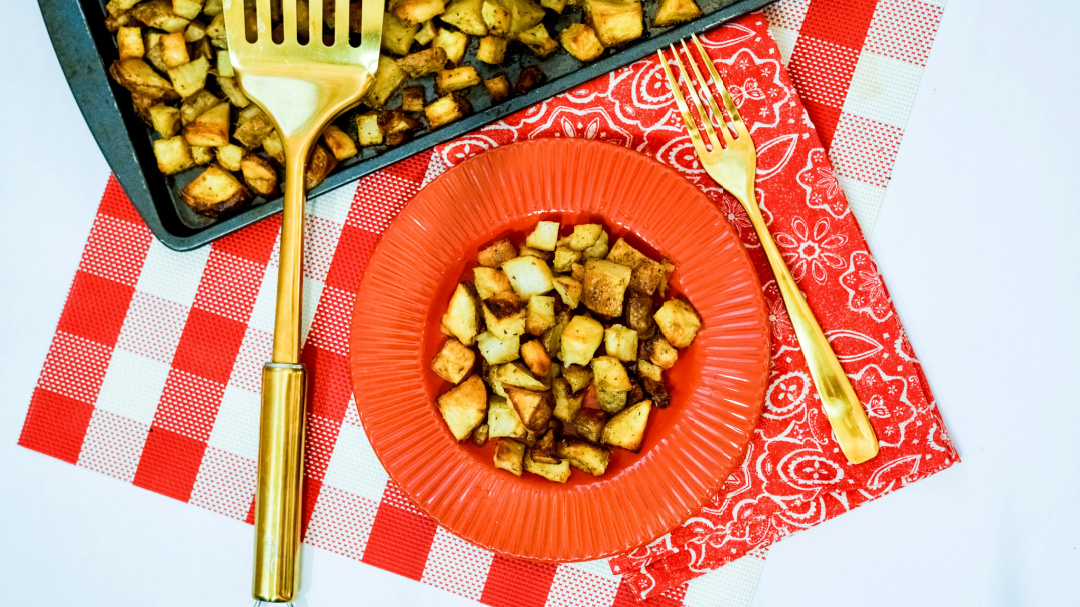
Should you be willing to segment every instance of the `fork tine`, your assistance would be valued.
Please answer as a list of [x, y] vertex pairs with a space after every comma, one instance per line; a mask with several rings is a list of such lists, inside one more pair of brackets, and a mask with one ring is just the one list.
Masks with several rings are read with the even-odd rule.
[[324, 45], [323, 33], [324, 29], [323, 8], [323, 0], [308, 1], [309, 21], [309, 38], [308, 45]]
[[298, 28], [297, 19], [296, 0], [282, 0], [283, 44], [295, 44], [297, 41], [297, 34]]
[[[720, 128], [722, 135], [726, 140], [732, 138], [728, 129], [727, 119], [719, 107], [713, 94], [708, 81], [702, 74], [688, 47], [685, 39], [681, 41], [692, 66], [693, 70], [702, 90], [702, 94], [706, 99]], [[698, 48], [702, 61], [712, 68], [713, 64], [710, 57], [706, 54], [699, 43]]]
[[271, 32], [273, 28], [270, 4], [270, 0], [256, 0], [256, 15], [257, 21], [256, 42], [260, 44], [271, 43]]
[[[726, 142], [730, 136], [726, 131], [726, 123], [723, 115], [716, 106], [707, 82], [702, 76], [696, 62], [687, 45], [685, 40], [681, 40], [682, 47], [692, 68], [696, 80], [684, 69], [680, 61], [679, 65], [687, 82], [702, 120], [705, 124], [714, 148], [721, 147], [712, 123], [714, 116], [721, 126], [720, 138]], [[713, 110], [712, 117], [705, 111], [699, 97], [698, 87], [703, 89], [702, 94], [708, 99]]]
[[701, 138], [695, 122], [679, 86], [661, 49], [657, 51], [659, 57], [667, 76], [670, 87], [687, 128], [692, 141], [699, 155], [703, 155], [708, 153]]
[[350, 5], [349, 0], [336, 0], [334, 15], [335, 17], [335, 22], [334, 45], [349, 45], [349, 29]]
[[721, 94], [722, 99], [735, 127], [736, 132], [741, 136], [749, 133], [743, 120], [739, 114], [736, 106], [722, 79], [718, 73], [713, 62], [709, 58], [702, 44], [695, 33], [691, 35], [699, 52], [705, 60], [706, 65]]
[[225, 0], [223, 4], [225, 25], [228, 42], [230, 48], [238, 47], [242, 44], [246, 43], [246, 25], [243, 0]]

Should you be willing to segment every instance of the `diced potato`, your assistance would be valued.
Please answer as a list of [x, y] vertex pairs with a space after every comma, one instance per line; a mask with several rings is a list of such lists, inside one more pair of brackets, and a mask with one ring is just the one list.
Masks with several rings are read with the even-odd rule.
[[558, 49], [560, 43], [553, 39], [543, 23], [539, 23], [533, 27], [518, 34], [516, 39], [527, 46], [539, 57], [545, 58]]
[[558, 246], [555, 250], [553, 262], [553, 267], [556, 272], [569, 272], [574, 264], [581, 260], [582, 252], [573, 250], [563, 246]]
[[588, 308], [596, 313], [611, 317], [621, 316], [624, 296], [631, 279], [631, 268], [605, 260], [591, 259], [585, 263], [585, 276], [581, 302]]
[[543, 8], [547, 8], [557, 13], [561, 14], [567, 4], [567, 0], [541, 0], [540, 4]]
[[132, 104], [136, 114], [141, 120], [149, 126], [153, 126], [149, 112], [150, 108], [159, 103], [156, 99], [132, 93], [131, 98]]
[[399, 19], [408, 23], [415, 24], [419, 24], [429, 20], [443, 13], [447, 9], [443, 0], [391, 0], [390, 7], [393, 14]]
[[659, 310], [654, 314], [654, 318], [660, 330], [671, 345], [677, 348], [685, 348], [691, 344], [702, 325], [700, 317], [695, 309], [686, 301], [679, 299], [671, 299], [663, 304]]
[[490, 64], [495, 65], [502, 63], [504, 59], [507, 43], [507, 39], [496, 36], [484, 36], [480, 41], [476, 56], [479, 61]]
[[505, 397], [497, 396], [489, 396], [488, 424], [489, 428], [489, 437], [504, 437], [521, 438], [525, 436], [527, 431], [516, 410]]
[[567, 364], [563, 370], [563, 377], [569, 382], [571, 390], [575, 392], [580, 392], [590, 385], [593, 379], [593, 373], [589, 366], [574, 364]]
[[172, 68], [182, 65], [190, 61], [188, 52], [187, 43], [182, 32], [163, 35], [160, 40], [162, 45], [162, 60], [167, 67]]
[[321, 184], [337, 164], [337, 160], [324, 145], [316, 143], [313, 147], [307, 165], [305, 173], [305, 186], [306, 190], [310, 190]]
[[528, 299], [526, 326], [526, 330], [529, 334], [540, 336], [555, 325], [555, 297], [539, 295], [534, 295]]
[[555, 326], [550, 329], [543, 334], [542, 339], [550, 356], [557, 356], [561, 347], [561, 339], [562, 333], [565, 327], [569, 322], [571, 317], [570, 312], [565, 310], [557, 316]]
[[385, 143], [390, 146], [400, 145], [411, 137], [412, 133], [419, 129], [421, 125], [418, 120], [399, 109], [395, 109], [382, 112], [379, 116], [378, 121], [379, 127], [383, 134]]
[[133, 6], [131, 10], [131, 16], [150, 27], [162, 30], [169, 33], [182, 32], [187, 26], [190, 20], [176, 14], [173, 10], [172, 2], [168, 0], [150, 0]]
[[207, 90], [203, 89], [185, 98], [180, 105], [180, 116], [182, 125], [186, 125], [192, 122], [199, 116], [209, 109], [222, 102]]
[[476, 357], [473, 350], [455, 339], [448, 339], [440, 350], [431, 364], [433, 370], [446, 381], [456, 384], [460, 383], [475, 367]]
[[151, 119], [152, 127], [164, 138], [169, 138], [175, 135], [180, 129], [180, 111], [176, 108], [162, 104], [157, 104], [148, 109]]
[[669, 369], [674, 365], [678, 358], [678, 352], [663, 336], [658, 336], [641, 343], [641, 349], [649, 361], [658, 366], [664, 369]]
[[608, 254], [609, 248], [609, 236], [606, 231], [602, 231], [594, 244], [582, 252], [584, 259], [602, 259]]
[[223, 12], [223, 0], [205, 0], [202, 12], [209, 16], [215, 17]]
[[228, 48], [224, 17], [224, 13], [218, 13], [213, 19], [206, 29], [206, 36], [210, 39], [213, 46], [226, 51]]
[[548, 428], [540, 437], [533, 446], [531, 450], [531, 457], [535, 462], [549, 464], [558, 464], [562, 461], [555, 456], [556, 444], [555, 434], [553, 428]]
[[603, 341], [604, 331], [603, 325], [594, 319], [581, 315], [573, 317], [562, 333], [560, 354], [559, 358], [566, 365], [578, 364], [583, 365], [589, 364], [596, 350]]
[[514, 93], [518, 95], [522, 95], [533, 89], [544, 81], [545, 77], [544, 72], [536, 65], [522, 68], [519, 74], [518, 79], [514, 87]]
[[501, 365], [495, 369], [495, 376], [504, 389], [507, 387], [514, 387], [532, 391], [545, 391], [549, 387], [532, 375], [530, 371], [520, 362], [514, 362]]
[[423, 24], [414, 37], [414, 42], [420, 45], [426, 45], [434, 39], [437, 33], [434, 20], [429, 20]]
[[526, 303], [512, 291], [495, 294], [482, 302], [482, 309], [485, 323], [489, 331], [496, 337], [505, 341], [514, 336], [524, 335], [527, 316]]
[[583, 251], [593, 245], [604, 231], [600, 224], [580, 224], [575, 226], [573, 232], [559, 241], [558, 244], [576, 251]]
[[649, 379], [658, 382], [662, 381], [662, 375], [663, 369], [647, 360], [639, 359], [637, 362], [637, 374], [640, 379]]
[[510, 16], [510, 25], [507, 34], [512, 38], [525, 31], [534, 27], [542, 21], [545, 15], [544, 9], [532, 0], [500, 0], [503, 6], [508, 9]]
[[550, 393], [531, 391], [508, 385], [504, 382], [504, 389], [507, 393], [508, 399], [515, 409], [526, 428], [535, 432], [540, 432], [547, 428], [548, 422], [551, 418], [553, 413], [552, 398]]
[[632, 387], [628, 374], [621, 361], [611, 356], [601, 356], [593, 359], [591, 363], [594, 377], [593, 382], [598, 390], [629, 391]]
[[233, 144], [228, 144], [217, 149], [217, 158], [222, 167], [232, 172], [241, 171], [241, 166], [242, 160], [246, 152], [243, 148]]
[[580, 437], [593, 442], [600, 442], [603, 429], [607, 420], [607, 416], [603, 411], [596, 409], [581, 408], [572, 418], [571, 423], [575, 431]]
[[216, 105], [202, 113], [183, 129], [184, 136], [190, 145], [213, 147], [223, 146], [229, 144], [229, 129], [230, 105], [227, 101]]
[[250, 99], [242, 92], [239, 86], [233, 78], [218, 76], [217, 81], [222, 91], [233, 105], [241, 109], [249, 107], [251, 103]]
[[499, 36], [506, 36], [510, 29], [510, 12], [508, 8], [504, 6], [500, 0], [483, 0], [481, 8], [481, 15], [489, 34]]
[[328, 125], [321, 135], [324, 143], [338, 161], [354, 157], [358, 152], [356, 145], [350, 136], [338, 127], [333, 125]]
[[411, 78], [418, 78], [443, 69], [447, 61], [446, 53], [444, 49], [437, 47], [433, 47], [412, 53], [398, 60], [398, 64]]
[[425, 115], [428, 121], [430, 128], [435, 129], [465, 117], [471, 112], [471, 105], [468, 100], [456, 93], [451, 93], [440, 98], [431, 104], [424, 108]]
[[580, 61], [587, 62], [597, 59], [604, 52], [604, 48], [593, 29], [585, 24], [576, 23], [570, 25], [560, 33], [560, 41], [563, 47], [574, 57]]
[[694, 0], [662, 0], [653, 21], [653, 27], [664, 27], [691, 20], [700, 17], [703, 13]]
[[383, 50], [399, 55], [408, 55], [416, 34], [419, 30], [419, 24], [403, 21], [391, 13], [384, 13], [383, 28], [381, 43]]
[[606, 47], [612, 47], [639, 38], [643, 32], [643, 14], [641, 2], [637, 0], [585, 0], [585, 8], [588, 22], [594, 29], [601, 43]]
[[239, 207], [251, 199], [251, 193], [233, 174], [216, 165], [211, 165], [180, 191], [180, 198], [197, 213], [211, 217], [218, 217]]
[[[671, 397], [670, 393], [663, 381], [662, 376], [655, 379], [650, 376], [640, 375], [640, 380], [643, 392], [651, 399], [658, 408], [665, 408], [670, 405]], [[642, 364], [650, 365], [659, 372], [660, 368], [645, 361], [638, 361], [639, 375], [641, 372]]]
[[649, 339], [655, 334], [656, 326], [652, 316], [653, 312], [653, 301], [651, 296], [635, 291], [630, 291], [627, 296], [624, 313], [627, 325], [637, 333], [640, 339]]
[[530, 247], [546, 251], [555, 251], [558, 238], [560, 223], [556, 221], [539, 221], [532, 232], [526, 238], [525, 244]]
[[195, 19], [203, 9], [203, 0], [172, 0], [172, 9], [174, 13], [187, 19]]
[[518, 256], [516, 247], [511, 243], [509, 239], [503, 239], [483, 249], [477, 253], [477, 261], [482, 266], [496, 268], [500, 267], [505, 262]]
[[569, 381], [561, 377], [553, 380], [552, 388], [555, 404], [553, 413], [554, 417], [566, 423], [571, 423], [574, 416], [581, 407], [584, 399], [584, 391], [578, 392], [572, 391]]
[[581, 300], [583, 289], [582, 283], [573, 277], [565, 276], [558, 276], [553, 281], [553, 287], [560, 297], [564, 304], [571, 308], [576, 308]]
[[605, 329], [605, 350], [607, 355], [624, 362], [632, 362], [637, 359], [638, 341], [638, 334], [633, 330], [624, 326], [616, 324]]
[[513, 336], [506, 340], [501, 340], [489, 331], [486, 331], [477, 337], [477, 344], [481, 354], [488, 364], [495, 365], [511, 362], [519, 358], [520, 342], [520, 336]]
[[482, 300], [489, 298], [497, 294], [513, 290], [505, 273], [501, 270], [490, 267], [480, 266], [473, 269], [474, 281], [477, 292]]
[[655, 291], [659, 284], [662, 276], [661, 265], [643, 254], [628, 244], [625, 240], [620, 238], [612, 247], [606, 258], [608, 260], [628, 267], [632, 269], [630, 288], [637, 291], [650, 295]]
[[[231, 63], [231, 60], [229, 52], [225, 50], [217, 50], [216, 55], [216, 65], [219, 78], [231, 78], [235, 78], [235, 71]], [[237, 105], [235, 101], [233, 105]]]
[[500, 75], [496, 77], [485, 81], [485, 86], [492, 103], [497, 103], [508, 97], [510, 93], [509, 83], [505, 75]]
[[541, 341], [537, 340], [533, 340], [520, 345], [520, 351], [521, 357], [534, 375], [542, 377], [548, 375], [552, 362]]
[[528, 246], [522, 246], [519, 255], [522, 256], [528, 256], [537, 258], [546, 261], [550, 261], [553, 257], [553, 253], [549, 251], [546, 251]]
[[445, 12], [439, 17], [442, 22], [452, 25], [468, 35], [483, 36], [488, 35], [488, 29], [484, 21], [482, 13], [483, 0], [453, 0], [446, 8]]
[[481, 83], [482, 80], [474, 66], [466, 65], [457, 68], [440, 70], [437, 75], [436, 80], [436, 88], [443, 94], [464, 89]]
[[442, 48], [445, 52], [449, 61], [456, 64], [460, 62], [464, 56], [468, 42], [468, 37], [465, 33], [458, 31], [453, 31], [447, 28], [441, 28], [432, 42], [433, 47]]
[[608, 390], [597, 389], [596, 392], [597, 401], [601, 409], [608, 414], [613, 414], [617, 413], [626, 407], [628, 400], [628, 391]]
[[483, 382], [478, 375], [472, 375], [463, 382], [442, 395], [437, 400], [437, 406], [452, 433], [459, 442], [468, 438], [475, 428], [483, 422], [487, 416], [488, 402], [487, 392]]
[[406, 112], [423, 112], [425, 104], [425, 91], [423, 86], [406, 87], [402, 92], [402, 104], [401, 109]]
[[463, 345], [473, 345], [481, 329], [480, 303], [473, 285], [466, 282], [460, 282], [457, 286], [448, 306], [447, 311], [442, 318], [442, 323]]
[[169, 69], [168, 74], [172, 82], [173, 87], [183, 98], [204, 88], [209, 69], [209, 61], [204, 57], [200, 57], [182, 65]]
[[280, 193], [277, 173], [269, 161], [255, 154], [249, 153], [241, 159], [241, 170], [245, 182], [253, 191], [267, 198], [272, 197]]
[[183, 34], [185, 41], [189, 43], [193, 43], [198, 42], [206, 38], [206, 26], [198, 21], [192, 21], [184, 31]]
[[658, 291], [661, 297], [665, 297], [669, 286], [670, 277], [675, 272], [675, 266], [667, 259], [663, 259], [661, 262], [661, 280], [658, 289]]
[[275, 129], [264, 138], [262, 145], [263, 149], [269, 157], [275, 160], [280, 165], [284, 165], [285, 161], [284, 152], [284, 148], [278, 131]]
[[117, 32], [117, 39], [119, 55], [120, 59], [143, 58], [145, 51], [141, 27], [120, 27]]
[[169, 81], [159, 75], [151, 66], [141, 59], [132, 58], [117, 60], [111, 64], [109, 71], [114, 80], [134, 94], [139, 94], [160, 101], [169, 101], [177, 98], [177, 93]]
[[551, 271], [545, 261], [529, 256], [521, 256], [502, 263], [502, 269], [506, 274], [515, 292], [523, 299], [549, 292], [554, 287]]
[[363, 102], [373, 109], [381, 108], [387, 101], [407, 79], [407, 74], [396, 61], [385, 55], [380, 55], [374, 81]]
[[556, 457], [568, 460], [571, 465], [593, 476], [600, 476], [604, 474], [610, 462], [610, 450], [600, 446], [578, 439], [568, 437], [556, 444]]
[[494, 456], [494, 467], [505, 470], [517, 476], [521, 476], [523, 469], [523, 465], [526, 448], [524, 444], [518, 442], [512, 439], [503, 437], [498, 440]]
[[584, 280], [584, 265], [580, 263], [576, 263], [572, 265], [571, 271], [571, 275], [575, 280], [582, 281]]
[[620, 447], [635, 452], [640, 449], [644, 434], [652, 407], [652, 401], [646, 399], [628, 407], [610, 419], [604, 427], [600, 441], [608, 445]]
[[364, 146], [378, 145], [383, 143], [383, 135], [378, 123], [378, 114], [373, 112], [356, 115], [356, 120], [359, 143]]
[[195, 165], [191, 153], [190, 146], [183, 137], [177, 136], [169, 138], [156, 140], [153, 145], [158, 168], [165, 176], [181, 172]]
[[536, 461], [532, 458], [530, 452], [526, 451], [523, 464], [526, 472], [536, 474], [554, 482], [565, 483], [569, 478], [571, 474], [569, 460], [562, 460], [559, 464], [544, 463]]
[[489, 426], [485, 423], [481, 423], [473, 432], [471, 436], [473, 443], [479, 447], [485, 446], [489, 437]]

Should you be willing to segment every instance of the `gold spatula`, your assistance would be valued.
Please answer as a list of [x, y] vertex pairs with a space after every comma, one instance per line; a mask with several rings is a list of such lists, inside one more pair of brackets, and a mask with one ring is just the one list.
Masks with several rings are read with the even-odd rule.
[[305, 197], [305, 169], [311, 146], [326, 124], [361, 98], [373, 82], [379, 56], [384, 0], [362, 0], [359, 48], [350, 45], [350, 0], [333, 0], [333, 26], [324, 23], [323, 0], [306, 3], [307, 23], [298, 23], [298, 0], [281, 0], [280, 25], [271, 11], [271, 0], [254, 0], [255, 13], [250, 30], [243, 0], [224, 0], [223, 8], [231, 62], [245, 93], [272, 118], [283, 141], [286, 175], [272, 361], [264, 366], [255, 511], [255, 545], [253, 597], [264, 602], [285, 602], [293, 600], [299, 587], [299, 557], [303, 461], [305, 372], [299, 361], [300, 339], [301, 272]]

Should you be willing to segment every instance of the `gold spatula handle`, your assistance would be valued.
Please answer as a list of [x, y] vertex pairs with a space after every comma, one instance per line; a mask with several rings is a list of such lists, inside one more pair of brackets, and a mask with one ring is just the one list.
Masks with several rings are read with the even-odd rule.
[[304, 445], [305, 370], [300, 364], [270, 362], [265, 365], [263, 375], [257, 481], [254, 516], [255, 534], [255, 552], [253, 586], [253, 595], [258, 601], [283, 602], [294, 600], [299, 584], [300, 517]]

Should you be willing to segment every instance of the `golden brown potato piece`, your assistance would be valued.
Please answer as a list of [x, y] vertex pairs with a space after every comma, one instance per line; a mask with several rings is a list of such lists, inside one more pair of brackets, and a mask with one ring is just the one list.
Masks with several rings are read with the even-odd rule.
[[[557, 13], [561, 14], [567, 4], [567, 0], [541, 0], [540, 5]], [[575, 0], [574, 5], [579, 3]]]
[[216, 165], [211, 165], [180, 191], [180, 198], [197, 213], [211, 217], [218, 217], [243, 205], [251, 199], [251, 193], [233, 174]]
[[631, 246], [624, 240], [620, 238], [612, 247], [606, 258], [607, 260], [632, 268], [632, 275], [630, 285], [630, 289], [650, 295], [654, 293], [659, 285], [663, 275], [662, 268], [659, 263], [649, 258]]
[[483, 422], [487, 414], [488, 403], [487, 392], [483, 382], [478, 375], [473, 375], [464, 381], [439, 397], [437, 401], [438, 408], [452, 433], [459, 442], [469, 437], [473, 430]]
[[554, 430], [549, 428], [537, 441], [532, 448], [532, 457], [534, 461], [547, 464], [558, 464], [562, 461], [555, 456], [556, 446], [556, 439]]
[[141, 59], [131, 58], [117, 60], [110, 65], [110, 74], [114, 80], [134, 94], [137, 94], [160, 101], [170, 101], [179, 97], [170, 82], [158, 74], [151, 66]]
[[229, 144], [229, 129], [230, 105], [227, 101], [216, 105], [205, 111], [184, 127], [183, 132], [185, 138], [190, 145], [196, 146], [217, 147]]
[[553, 407], [551, 394], [547, 392], [537, 392], [503, 384], [509, 401], [513, 405], [525, 427], [531, 431], [538, 432], [545, 430], [553, 414]]
[[448, 339], [440, 350], [431, 364], [431, 368], [442, 378], [451, 383], [458, 384], [472, 371], [475, 366], [476, 357], [474, 351], [455, 339]]
[[637, 359], [638, 345], [638, 336], [635, 331], [627, 327], [616, 324], [605, 328], [605, 350], [608, 356], [611, 356], [623, 362], [632, 362]]
[[656, 336], [648, 340], [639, 341], [639, 358], [644, 358], [663, 369], [669, 369], [674, 365], [678, 358], [678, 351], [662, 336]]
[[235, 106], [242, 109], [248, 107], [251, 103], [250, 99], [240, 90], [239, 86], [234, 79], [229, 77], [220, 76], [216, 79], [218, 84], [229, 101]]
[[148, 112], [150, 116], [152, 127], [164, 138], [168, 138], [174, 136], [179, 130], [181, 125], [180, 120], [180, 111], [176, 108], [160, 103], [149, 108]]
[[498, 0], [509, 11], [510, 22], [507, 35], [512, 38], [523, 32], [532, 28], [541, 22], [545, 15], [544, 9], [536, 3], [531, 0]]
[[390, 146], [396, 146], [408, 140], [414, 132], [420, 128], [420, 122], [413, 117], [405, 113], [400, 109], [386, 111], [379, 115], [379, 126], [383, 134], [385, 143]]
[[561, 338], [560, 359], [565, 365], [588, 365], [597, 349], [603, 341], [604, 329], [603, 325], [596, 320], [585, 316], [579, 315], [573, 317], [563, 331]]
[[448, 28], [441, 28], [432, 42], [432, 46], [443, 49], [446, 53], [449, 62], [456, 64], [460, 62], [464, 56], [468, 43], [468, 37], [465, 33], [458, 31], [453, 31]]
[[607, 419], [607, 415], [602, 410], [582, 408], [572, 417], [571, 424], [576, 432], [580, 437], [593, 442], [599, 442]]
[[655, 380], [649, 377], [641, 376], [640, 380], [643, 392], [651, 399], [658, 408], [665, 408], [669, 406], [671, 401], [670, 393], [667, 388], [662, 379]]
[[661, 297], [665, 297], [668, 289], [671, 275], [675, 272], [675, 266], [667, 259], [663, 259], [661, 262], [661, 280], [658, 289], [658, 291]]
[[283, 145], [279, 134], [276, 129], [264, 138], [262, 145], [263, 149], [268, 156], [277, 162], [279, 166], [284, 166], [285, 161]]
[[585, 7], [588, 22], [594, 29], [601, 44], [606, 47], [616, 46], [640, 37], [643, 32], [643, 13], [641, 3], [637, 0], [586, 0]]
[[529, 66], [524, 68], [520, 71], [518, 79], [514, 87], [514, 94], [519, 95], [524, 94], [538, 86], [543, 82], [545, 78], [544, 74], [540, 68], [536, 66]]
[[694, 0], [662, 0], [653, 21], [653, 27], [664, 27], [691, 20], [700, 17], [703, 13]]
[[474, 430], [471, 436], [473, 442], [476, 446], [481, 447], [485, 446], [489, 437], [489, 427], [486, 423], [482, 423]]
[[477, 261], [482, 266], [494, 268], [500, 267], [504, 262], [517, 257], [517, 250], [513, 244], [509, 239], [502, 239], [483, 249], [477, 253]]
[[516, 410], [505, 397], [494, 395], [489, 397], [488, 421], [489, 437], [503, 437], [522, 438], [526, 436], [527, 430], [523, 424]]
[[431, 129], [436, 129], [466, 116], [471, 112], [471, 105], [466, 98], [455, 93], [451, 93], [440, 98], [423, 109]]
[[564, 304], [571, 308], [576, 308], [580, 302], [583, 292], [583, 288], [582, 284], [578, 279], [568, 276], [563, 275], [556, 277], [553, 281], [553, 287]]
[[505, 38], [494, 36], [486, 36], [481, 38], [477, 52], [477, 59], [482, 62], [494, 65], [502, 63], [504, 59], [507, 42]]
[[561, 377], [554, 380], [552, 386], [552, 390], [555, 402], [555, 406], [553, 412], [554, 417], [566, 423], [570, 423], [576, 414], [581, 408], [584, 398], [584, 391], [576, 393], [572, 391], [569, 381]]
[[563, 370], [563, 376], [569, 383], [572, 391], [579, 392], [585, 389], [593, 381], [593, 374], [591, 368], [587, 366], [575, 364], [567, 364]]
[[510, 10], [498, 0], [483, 0], [481, 7], [481, 16], [490, 35], [506, 36], [510, 29]]
[[560, 41], [563, 47], [573, 56], [580, 61], [587, 62], [594, 60], [603, 54], [604, 48], [593, 29], [587, 25], [575, 23], [569, 26], [560, 33]]
[[653, 301], [651, 297], [637, 291], [630, 291], [627, 296], [624, 312], [627, 324], [630, 328], [637, 332], [639, 339], [649, 339], [655, 334], [656, 328], [652, 317], [653, 311]]
[[429, 20], [424, 23], [418, 31], [414, 38], [414, 42], [422, 46], [426, 45], [432, 41], [437, 34], [437, 30], [434, 20]]
[[413, 86], [403, 89], [402, 94], [402, 104], [401, 109], [406, 112], [422, 112], [425, 105], [425, 91], [423, 86]]
[[482, 302], [482, 309], [485, 323], [488, 330], [497, 338], [504, 341], [524, 334], [527, 317], [526, 303], [512, 291], [497, 293]]
[[267, 159], [252, 153], [247, 153], [241, 161], [241, 170], [246, 184], [254, 191], [264, 197], [269, 198], [280, 194], [277, 172]]
[[488, 330], [477, 336], [477, 346], [485, 361], [490, 365], [497, 365], [514, 361], [520, 357], [520, 336], [515, 335], [505, 340], [501, 340]]
[[158, 168], [165, 176], [181, 172], [195, 165], [191, 153], [190, 146], [183, 137], [178, 136], [169, 138], [156, 140], [153, 145]]
[[210, 67], [208, 60], [204, 57], [200, 57], [189, 62], [170, 69], [167, 72], [174, 88], [181, 97], [185, 97], [204, 88]]
[[494, 464], [496, 468], [505, 470], [517, 476], [521, 476], [523, 469], [523, 462], [526, 449], [525, 445], [510, 438], [503, 437], [498, 440], [496, 447], [494, 458]]
[[533, 340], [520, 345], [520, 351], [521, 357], [534, 375], [542, 377], [548, 375], [552, 362], [544, 347], [542, 342], [538, 340]]
[[537, 461], [532, 457], [530, 452], [526, 451], [524, 459], [524, 470], [529, 473], [536, 474], [554, 482], [565, 483], [569, 478], [571, 473], [568, 460], [562, 460], [557, 464], [545, 463]]
[[553, 39], [543, 23], [538, 24], [522, 32], [517, 35], [517, 40], [524, 44], [538, 56], [542, 58], [546, 58], [559, 48], [559, 43]]
[[419, 24], [429, 20], [443, 13], [446, 8], [444, 0], [391, 0], [389, 4], [391, 10], [395, 16], [403, 21], [414, 24]]
[[228, 49], [227, 38], [224, 21], [224, 14], [220, 13], [215, 16], [206, 29], [206, 34], [213, 46], [223, 50]]
[[496, 77], [486, 80], [485, 85], [492, 103], [497, 103], [507, 98], [510, 93], [509, 83], [505, 75], [500, 75]]
[[632, 271], [629, 267], [608, 261], [596, 259], [589, 259], [585, 265], [585, 275], [581, 303], [594, 312], [610, 317], [620, 316], [622, 312], [624, 296], [631, 279]]
[[175, 33], [163, 35], [160, 40], [162, 47], [162, 61], [167, 67], [172, 68], [182, 65], [190, 60], [187, 45], [183, 32], [177, 32]]
[[117, 34], [117, 40], [119, 55], [119, 59], [141, 59], [145, 53], [145, 49], [141, 27], [119, 27]]
[[625, 408], [628, 402], [628, 391], [607, 390], [597, 389], [596, 394], [597, 399], [600, 409], [609, 414], [613, 414], [617, 413]]
[[557, 457], [568, 460], [571, 465], [593, 476], [600, 476], [604, 474], [610, 462], [610, 450], [606, 448], [578, 439], [567, 437], [557, 443], [555, 453]]
[[591, 364], [593, 372], [593, 382], [598, 390], [605, 390], [625, 392], [630, 390], [632, 386], [627, 372], [621, 361], [611, 356], [600, 356], [593, 359]]
[[337, 164], [337, 161], [327, 148], [321, 144], [315, 144], [309, 157], [305, 174], [305, 188], [309, 190], [314, 188], [321, 184]]
[[407, 55], [409, 52], [420, 26], [414, 23], [409, 23], [398, 18], [391, 13], [384, 13], [383, 30], [381, 42], [382, 49], [398, 55]]
[[337, 160], [344, 160], [355, 156], [358, 152], [356, 145], [350, 136], [337, 126], [328, 125], [322, 134], [322, 140]]
[[274, 131], [274, 126], [269, 117], [256, 106], [250, 106], [243, 111], [254, 109], [250, 118], [239, 123], [233, 133], [233, 138], [246, 148], [251, 149], [255, 148], [263, 144], [264, 140]]
[[563, 246], [578, 251], [583, 251], [594, 245], [604, 231], [600, 224], [579, 224], [574, 226], [572, 233], [559, 241], [558, 245]]
[[228, 144], [228, 145], [217, 148], [217, 158], [222, 167], [229, 171], [236, 172], [242, 170], [242, 161], [246, 151], [241, 147], [234, 144]]
[[173, 12], [173, 6], [171, 0], [150, 0], [136, 5], [130, 10], [132, 17], [150, 27], [166, 31], [170, 33], [181, 32], [188, 26], [190, 20], [180, 16]]
[[378, 145], [383, 143], [383, 135], [378, 123], [378, 114], [373, 112], [357, 115], [356, 120], [359, 143], [364, 146]]
[[203, 0], [172, 0], [172, 8], [174, 13], [182, 17], [189, 19], [196, 19], [202, 10], [204, 4]]
[[477, 291], [481, 299], [486, 299], [494, 295], [512, 290], [511, 285], [505, 273], [501, 270], [492, 267], [480, 266], [473, 269], [474, 283]]
[[440, 16], [440, 20], [457, 28], [465, 34], [476, 36], [484, 36], [488, 35], [488, 29], [484, 21], [482, 13], [483, 0], [453, 0], [446, 8], [445, 12]]
[[552, 273], [546, 262], [539, 258], [524, 254], [516, 258], [507, 261], [502, 264], [502, 269], [506, 274], [515, 292], [523, 299], [527, 299], [535, 295], [545, 294], [553, 289]]
[[192, 157], [196, 165], [207, 165], [215, 159], [214, 150], [217, 148], [204, 146], [193, 146], [191, 148]]
[[426, 49], [410, 54], [398, 60], [398, 66], [412, 78], [418, 78], [442, 70], [448, 60], [444, 49], [436, 47]]
[[679, 299], [673, 299], [664, 303], [658, 311], [654, 314], [654, 318], [660, 330], [671, 345], [677, 348], [685, 348], [691, 344], [702, 325], [701, 318], [695, 309], [686, 301]]
[[609, 420], [604, 427], [601, 436], [601, 441], [605, 444], [619, 447], [636, 452], [640, 449], [650, 413], [652, 408], [652, 402], [648, 400], [643, 400], [638, 403], [626, 408]]
[[380, 55], [379, 61], [373, 84], [364, 99], [364, 103], [374, 109], [382, 108], [387, 101], [407, 79], [407, 74], [396, 61], [385, 55]]
[[480, 313], [480, 302], [473, 284], [466, 282], [460, 282], [457, 287], [449, 303], [447, 311], [442, 318], [442, 323], [463, 345], [473, 345], [482, 328], [482, 323]]
[[540, 336], [556, 325], [555, 306], [555, 298], [550, 296], [540, 295], [535, 295], [529, 298], [527, 307], [528, 313], [526, 321], [526, 331], [533, 335]]
[[448, 93], [464, 89], [481, 83], [482, 80], [474, 66], [466, 65], [457, 68], [440, 70], [437, 75], [436, 80], [436, 88], [442, 94]]
[[222, 101], [206, 90], [203, 89], [187, 97], [181, 102], [180, 109], [180, 116], [182, 124], [186, 125], [192, 122], [200, 115], [207, 110], [219, 104]]

